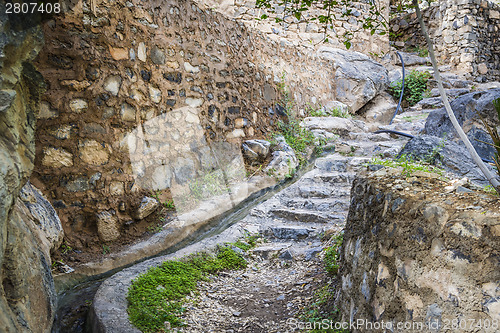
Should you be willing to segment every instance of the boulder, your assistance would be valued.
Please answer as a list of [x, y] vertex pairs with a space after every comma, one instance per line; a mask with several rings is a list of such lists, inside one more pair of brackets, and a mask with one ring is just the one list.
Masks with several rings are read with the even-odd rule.
[[[373, 123], [388, 124], [392, 118], [396, 110], [397, 104], [392, 96], [387, 93], [381, 93], [372, 100], [359, 112], [363, 114], [364, 119], [366, 119], [367, 123]], [[401, 110], [398, 112], [401, 113]]]
[[145, 196], [141, 201], [140, 205], [137, 209], [135, 216], [137, 220], [143, 219], [150, 215], [151, 214], [158, 208], [159, 204], [159, 202], [154, 198], [149, 197]]
[[[2, 73], [9, 73], [0, 78], [0, 241], [0, 280], [2, 284], [0, 291], [0, 332], [35, 332], [46, 333], [51, 332], [56, 306], [57, 296], [51, 271], [51, 262], [49, 241], [45, 239], [41, 228], [26, 205], [19, 197], [19, 193], [30, 177], [33, 168], [35, 156], [35, 128], [37, 116], [44, 116], [44, 110], [41, 106], [40, 99], [44, 92], [45, 81], [31, 63], [44, 44], [43, 33], [39, 27], [33, 26], [33, 22], [40, 22], [38, 13], [30, 14], [29, 19], [23, 22], [2, 10], [0, 14], [0, 66]], [[57, 117], [57, 112], [45, 109], [47, 118]]]
[[297, 167], [299, 163], [294, 151], [286, 142], [283, 136], [279, 136], [275, 138], [278, 142], [272, 154], [272, 158], [268, 166], [262, 171], [279, 179], [282, 179], [289, 175], [293, 174]]
[[41, 233], [42, 239], [47, 240], [47, 246], [50, 251], [57, 249], [62, 244], [64, 233], [60, 220], [55, 210], [47, 199], [43, 196], [41, 192], [29, 182], [21, 189], [20, 198], [28, 209], [36, 225], [39, 229]]
[[464, 146], [451, 141], [447, 141], [437, 137], [425, 135], [415, 137], [409, 141], [401, 151], [398, 157], [404, 154], [411, 156], [417, 160], [427, 161], [442, 168], [447, 171], [454, 173], [460, 176], [466, 176], [472, 181], [480, 184], [487, 185], [488, 183]]
[[378, 93], [385, 90], [388, 85], [388, 71], [383, 66], [362, 53], [349, 51], [328, 47], [322, 47], [317, 51], [320, 58], [331, 62], [336, 70], [335, 77], [332, 78], [332, 84], [334, 87], [334, 93], [337, 100], [347, 105], [352, 112], [355, 113], [368, 102], [374, 98]]
[[329, 101], [323, 106], [322, 111], [324, 111], [325, 115], [331, 116], [339, 112], [344, 114], [348, 114], [349, 112], [349, 107], [345, 104], [339, 101]]
[[263, 140], [246, 140], [242, 145], [242, 151], [244, 156], [248, 161], [252, 163], [256, 163], [261, 162], [266, 159], [269, 154], [270, 150], [270, 142]]
[[347, 118], [333, 117], [306, 117], [300, 125], [312, 131], [315, 130], [324, 130], [328, 132], [342, 136], [346, 136], [352, 132], [358, 133], [363, 132], [369, 132], [364, 122], [357, 120]]
[[[460, 96], [450, 103], [459, 123], [462, 127], [480, 156], [483, 158], [491, 160], [494, 153], [494, 148], [477, 140], [492, 142], [488, 134], [485, 130], [477, 113], [478, 112], [490, 125], [495, 127], [499, 125], [498, 116], [493, 104], [493, 100], [500, 98], [500, 89], [496, 88], [478, 92], [474, 92]], [[444, 108], [429, 113], [425, 126], [425, 134], [441, 137], [445, 137], [450, 140], [458, 142], [460, 140], [451, 122], [448, 117]]]

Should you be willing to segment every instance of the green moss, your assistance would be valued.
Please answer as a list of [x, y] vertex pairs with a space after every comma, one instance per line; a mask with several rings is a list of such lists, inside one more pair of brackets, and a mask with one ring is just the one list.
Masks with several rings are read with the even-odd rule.
[[248, 264], [242, 255], [232, 249], [236, 247], [246, 251], [255, 246], [258, 236], [249, 236], [244, 239], [218, 247], [215, 256], [204, 252], [193, 254], [181, 260], [166, 261], [159, 266], [150, 269], [145, 273], [136, 278], [129, 289], [127, 298], [129, 302], [128, 310], [130, 322], [144, 332], [164, 332], [164, 323], [168, 321], [174, 327], [183, 325], [180, 317], [184, 311], [185, 297], [196, 291], [197, 282], [204, 280], [211, 274], [226, 270], [244, 269]]
[[324, 267], [327, 272], [331, 275], [336, 275], [338, 271], [339, 267], [339, 249], [342, 244], [343, 240], [343, 233], [333, 237], [333, 245], [327, 248], [326, 248], [324, 256]]
[[127, 297], [129, 318], [132, 324], [144, 332], [164, 332], [164, 323], [168, 321], [174, 327], [183, 325], [180, 315], [184, 312], [185, 297], [195, 291], [198, 282], [207, 278], [207, 276], [221, 271], [245, 268], [247, 264], [246, 260], [230, 246], [219, 247], [215, 256], [205, 253], [198, 253], [181, 260], [166, 261], [159, 266], [150, 269], [136, 278], [129, 289]]

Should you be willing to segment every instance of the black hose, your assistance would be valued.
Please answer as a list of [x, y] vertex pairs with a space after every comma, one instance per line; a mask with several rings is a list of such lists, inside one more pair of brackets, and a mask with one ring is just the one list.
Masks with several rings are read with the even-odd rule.
[[374, 134], [383, 133], [389, 133], [398, 135], [407, 137], [411, 139], [415, 137], [413, 135], [401, 132], [392, 130], [380, 130], [373, 132]]
[[389, 125], [392, 124], [393, 121], [395, 117], [398, 113], [399, 109], [401, 109], [401, 104], [404, 92], [405, 84], [405, 68], [403, 59], [402, 55], [398, 52], [396, 52], [400, 59], [402, 64], [402, 88], [398, 104], [395, 112], [389, 124]]

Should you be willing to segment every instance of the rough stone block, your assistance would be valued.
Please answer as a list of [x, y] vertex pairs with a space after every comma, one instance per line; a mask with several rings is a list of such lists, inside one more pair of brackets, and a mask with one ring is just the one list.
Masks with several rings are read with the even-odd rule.
[[135, 216], [135, 218], [139, 220], [145, 218], [151, 214], [158, 208], [159, 204], [159, 203], [156, 199], [149, 197], [144, 197], [141, 201], [140, 205], [137, 209]]
[[48, 147], [43, 150], [44, 151], [42, 161], [42, 165], [53, 168], [68, 167], [73, 165], [73, 155], [67, 151], [61, 148]]
[[97, 214], [97, 229], [99, 237], [103, 242], [112, 242], [116, 240], [120, 237], [120, 228], [117, 217], [107, 211], [104, 211]]
[[83, 162], [94, 165], [102, 165], [108, 163], [110, 153], [108, 148], [104, 145], [94, 140], [84, 140], [79, 143], [79, 155]]

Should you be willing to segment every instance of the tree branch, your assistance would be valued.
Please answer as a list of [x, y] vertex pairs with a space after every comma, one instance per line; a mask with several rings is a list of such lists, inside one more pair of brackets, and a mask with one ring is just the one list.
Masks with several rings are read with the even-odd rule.
[[472, 158], [486, 178], [500, 195], [500, 183], [491, 173], [475, 150], [468, 138], [459, 124], [451, 107], [444, 89], [437, 65], [437, 63], [434, 52], [433, 44], [429, 36], [419, 8], [418, 0], [412, 0], [414, 5], [422, 33], [424, 36], [428, 46], [429, 53], [434, 71], [434, 78], [436, 79], [439, 91], [447, 113], [452, 123], [460, 138], [464, 143]]

